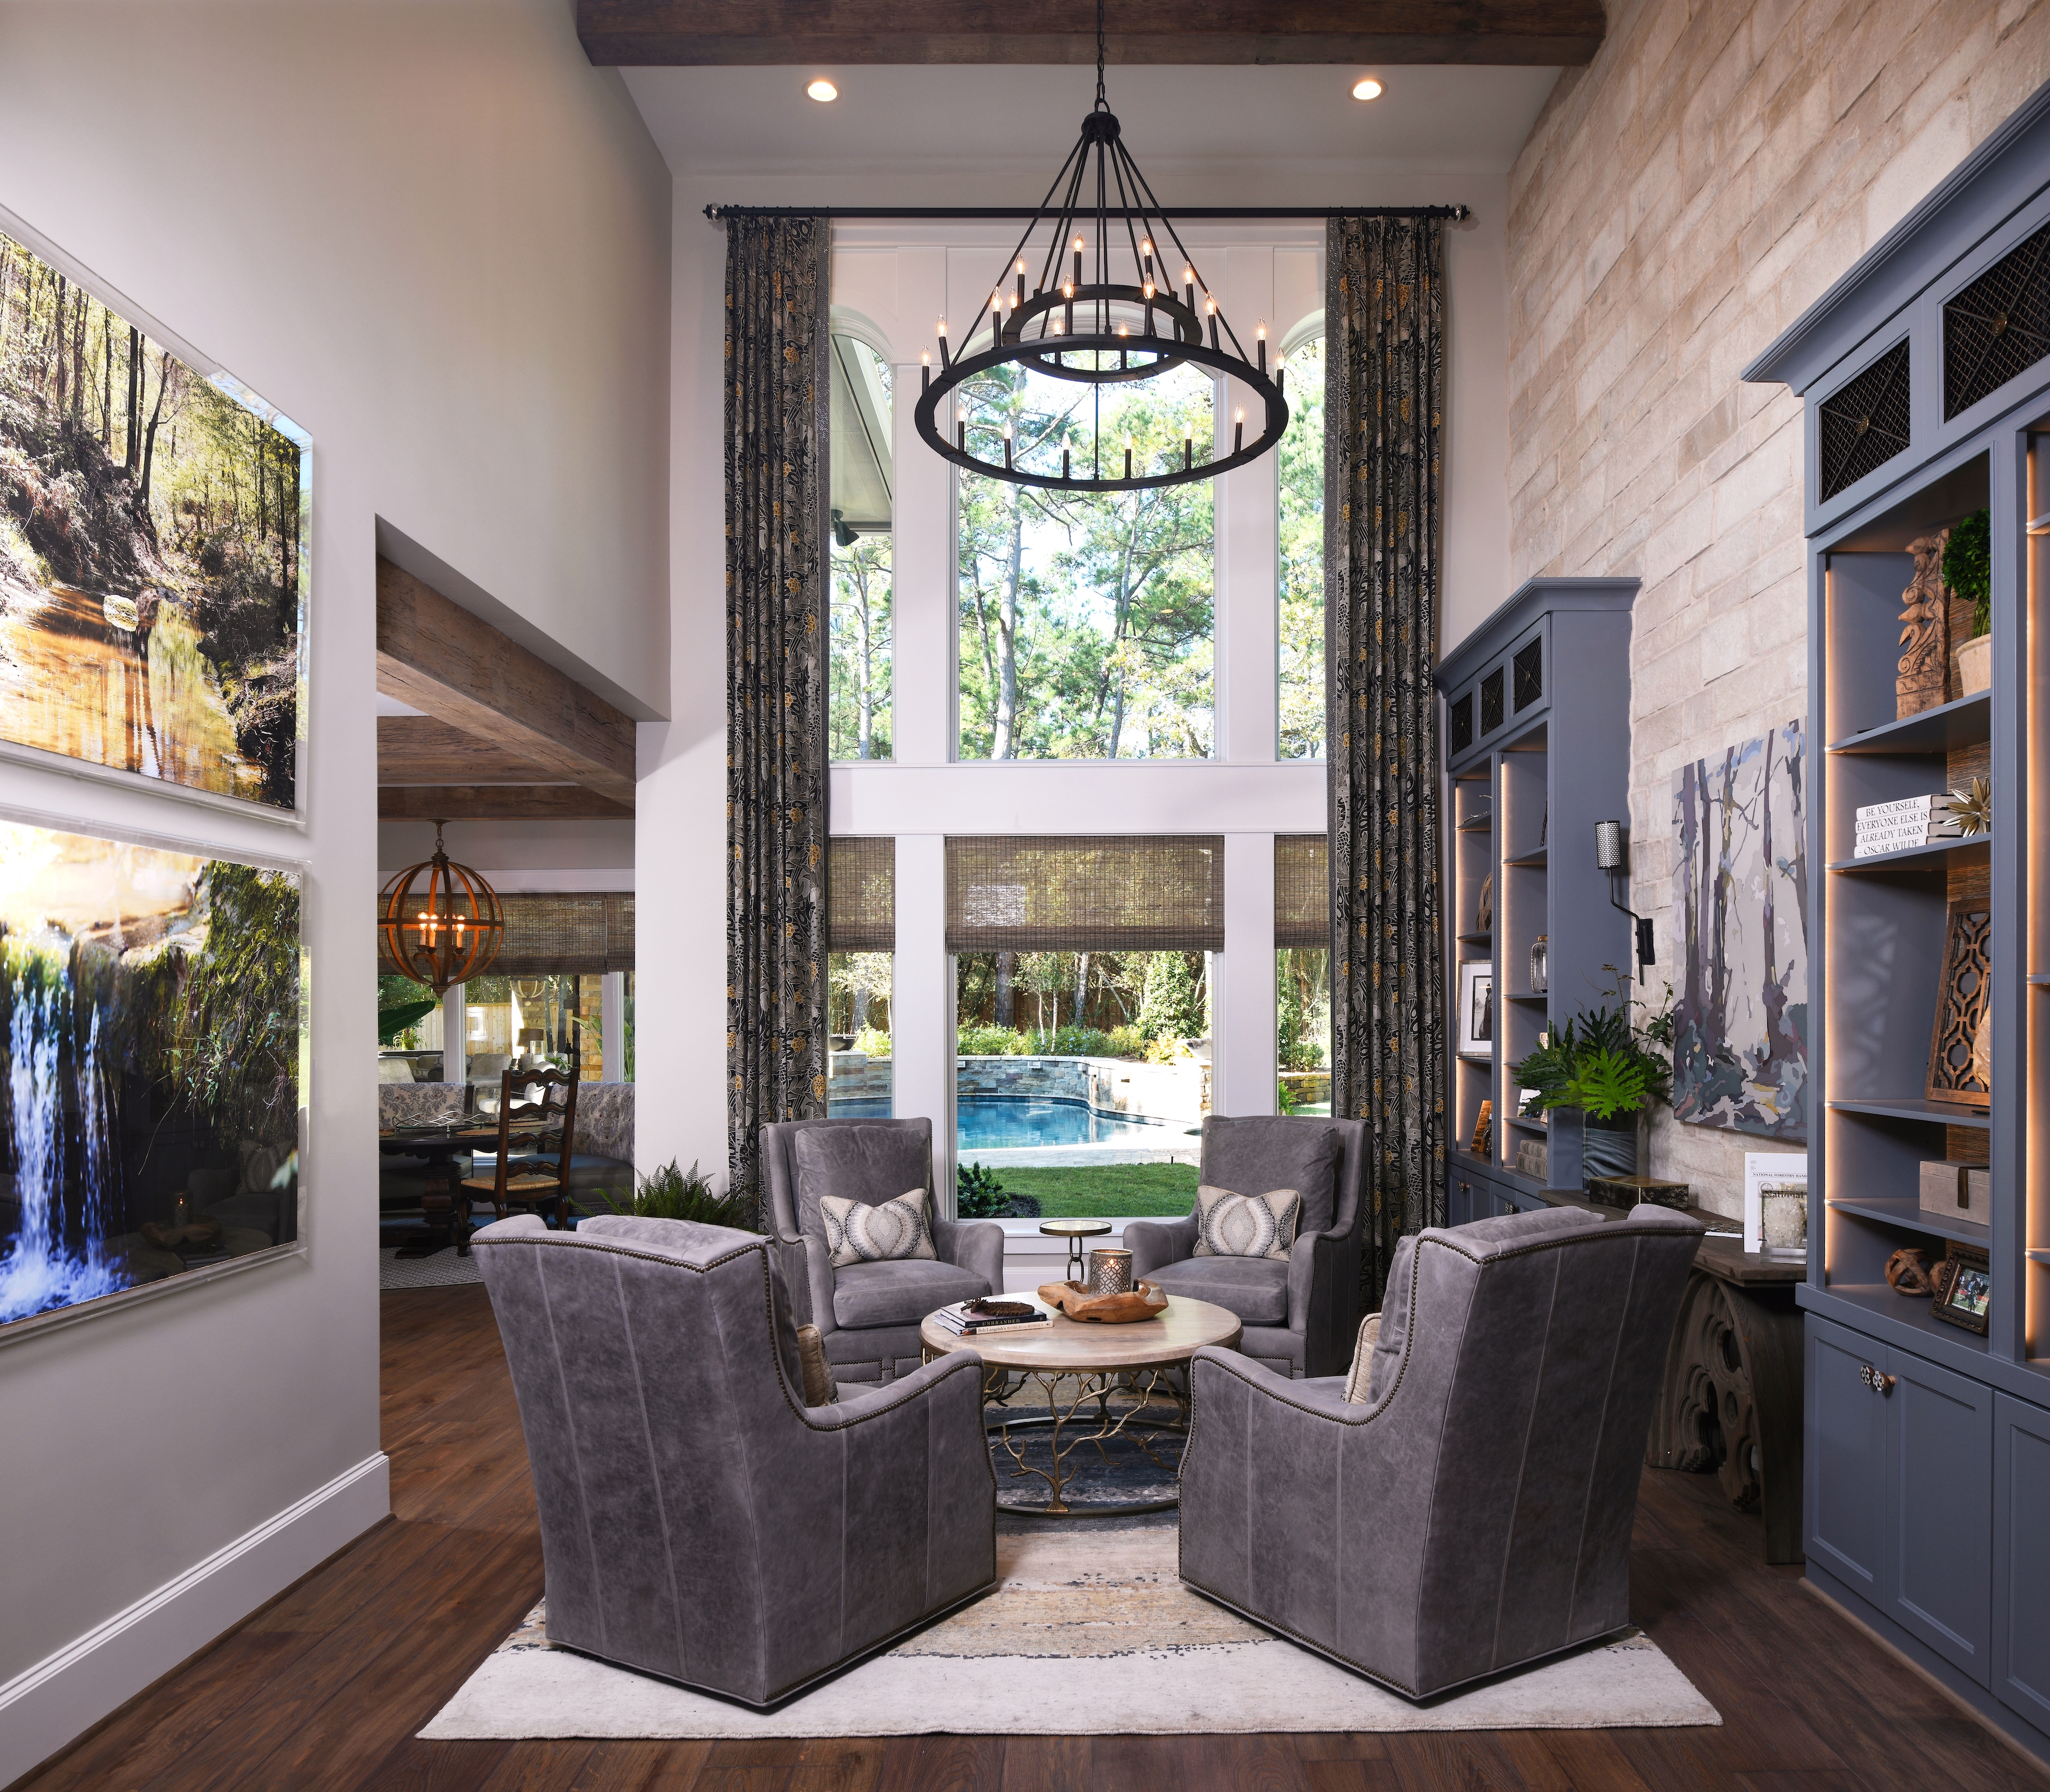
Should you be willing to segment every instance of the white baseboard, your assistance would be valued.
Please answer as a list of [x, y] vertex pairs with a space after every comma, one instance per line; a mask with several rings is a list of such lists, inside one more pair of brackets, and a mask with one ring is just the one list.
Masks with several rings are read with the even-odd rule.
[[10, 1785], [389, 1514], [389, 1461], [381, 1451], [360, 1462], [4, 1685], [0, 1685], [0, 1787]]

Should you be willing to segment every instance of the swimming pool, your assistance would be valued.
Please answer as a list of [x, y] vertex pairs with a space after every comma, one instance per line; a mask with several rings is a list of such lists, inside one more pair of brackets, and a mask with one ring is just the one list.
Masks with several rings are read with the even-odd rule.
[[[971, 1095], [957, 1100], [958, 1148], [991, 1150], [1113, 1142], [1166, 1146], [1195, 1135], [1187, 1122], [1137, 1120], [1101, 1115], [1082, 1103], [1034, 1097]], [[832, 1101], [828, 1111], [835, 1118], [887, 1117], [891, 1104], [885, 1099]]]

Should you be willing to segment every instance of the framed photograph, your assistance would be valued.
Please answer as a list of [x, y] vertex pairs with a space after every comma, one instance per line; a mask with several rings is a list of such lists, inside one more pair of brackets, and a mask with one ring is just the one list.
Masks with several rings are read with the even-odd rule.
[[1744, 1248], [1748, 1254], [1806, 1257], [1806, 1206], [1807, 1158], [1805, 1153], [1764, 1152], [1744, 1154]]
[[288, 861], [259, 862], [141, 837], [109, 837], [0, 817], [0, 1047], [10, 1176], [0, 1181], [0, 1344], [103, 1307], [299, 1248], [300, 1146], [308, 1056], [303, 1012], [302, 872]]
[[1982, 1247], [1954, 1241], [1947, 1247], [1947, 1255], [1937, 1267], [1932, 1317], [1982, 1337], [1988, 1333], [1991, 1286], [1988, 1251]]
[[1458, 1052], [1463, 1056], [1485, 1057], [1491, 1055], [1495, 1026], [1491, 960], [1463, 961], [1460, 966]]
[[263, 400], [150, 323], [6, 213], [0, 212], [0, 755], [88, 775], [143, 783], [199, 800], [294, 818], [307, 705], [302, 650], [306, 620], [311, 470], [310, 438]]

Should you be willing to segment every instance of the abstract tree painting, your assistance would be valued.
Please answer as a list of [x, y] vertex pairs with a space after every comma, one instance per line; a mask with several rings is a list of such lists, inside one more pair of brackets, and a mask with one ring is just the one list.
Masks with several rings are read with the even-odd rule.
[[1807, 1024], [1808, 976], [1807, 876], [1803, 724], [1797, 720], [1764, 736], [1684, 766], [1674, 778], [1674, 933], [1680, 964], [1674, 1007], [1674, 1110], [1681, 1120], [1793, 1142], [1806, 1141], [1808, 1115]]

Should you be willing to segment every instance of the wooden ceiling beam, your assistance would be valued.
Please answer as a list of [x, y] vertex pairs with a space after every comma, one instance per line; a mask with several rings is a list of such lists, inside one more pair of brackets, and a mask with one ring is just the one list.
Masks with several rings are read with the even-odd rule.
[[592, 819], [632, 819], [633, 809], [576, 784], [462, 785], [380, 787], [379, 813], [380, 819], [443, 821], [474, 819], [518, 820]]
[[[1085, 0], [1019, 8], [1013, 0], [766, 0], [742, 7], [728, 0], [577, 0], [578, 31], [590, 61], [596, 65], [760, 65], [895, 64], [1062, 64], [1093, 62], [1095, 9]], [[1606, 30], [1602, 0], [1120, 0], [1111, 10], [1107, 56], [1113, 64], [1584, 64], [1591, 61]]]
[[629, 806], [634, 798], [635, 727], [631, 719], [485, 622], [457, 605], [391, 561], [380, 557], [377, 564], [377, 689], [469, 736], [496, 744], [499, 751]]
[[561, 781], [559, 773], [503, 748], [494, 740], [481, 738], [431, 716], [407, 717], [380, 716], [377, 720], [379, 785], [544, 784]]

